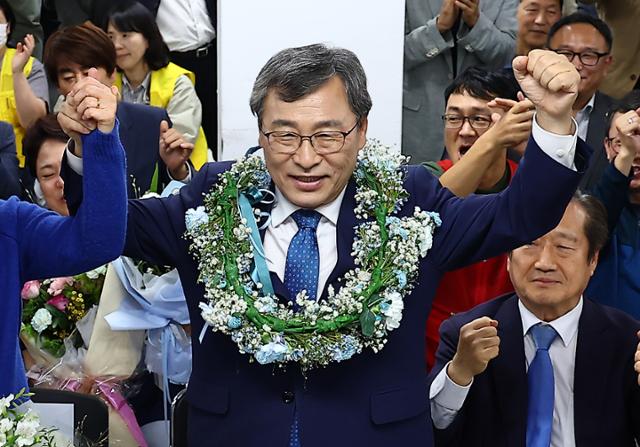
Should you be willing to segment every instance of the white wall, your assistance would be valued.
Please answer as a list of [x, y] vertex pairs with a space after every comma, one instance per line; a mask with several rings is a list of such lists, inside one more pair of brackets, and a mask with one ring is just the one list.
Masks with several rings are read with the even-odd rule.
[[321, 42], [355, 51], [365, 69], [373, 105], [369, 118], [369, 135], [399, 149], [401, 133], [402, 75], [404, 28], [404, 0], [325, 0], [321, 1], [299, 0], [218, 0], [219, 102], [222, 149], [218, 154], [218, 160], [231, 159], [243, 154], [247, 148], [257, 145], [258, 132], [256, 121], [249, 109], [249, 97], [253, 83], [260, 69], [273, 54], [284, 48]]

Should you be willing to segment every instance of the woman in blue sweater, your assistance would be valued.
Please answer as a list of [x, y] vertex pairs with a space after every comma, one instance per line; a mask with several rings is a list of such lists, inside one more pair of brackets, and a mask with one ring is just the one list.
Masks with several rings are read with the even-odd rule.
[[23, 283], [28, 280], [73, 275], [92, 269], [115, 258], [121, 253], [124, 243], [126, 220], [125, 160], [115, 119], [116, 97], [113, 91], [90, 77], [76, 85], [67, 100], [74, 108], [68, 107], [59, 117], [60, 122], [76, 119], [83, 124], [72, 129], [78, 134], [72, 134], [77, 149], [84, 146], [84, 199], [76, 217], [63, 217], [31, 204], [21, 202], [14, 197], [0, 203], [0, 289], [3, 293], [0, 308], [0, 397], [17, 392], [27, 384], [18, 341], [21, 307], [20, 290]]

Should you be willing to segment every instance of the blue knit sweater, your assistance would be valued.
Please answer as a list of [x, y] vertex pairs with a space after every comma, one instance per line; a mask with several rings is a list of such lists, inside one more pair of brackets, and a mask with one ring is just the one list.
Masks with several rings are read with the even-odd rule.
[[27, 385], [18, 340], [21, 316], [20, 286], [27, 280], [73, 275], [95, 268], [119, 256], [123, 248], [126, 224], [126, 196], [124, 151], [118, 137], [118, 126], [109, 134], [104, 134], [97, 130], [83, 137], [84, 173], [84, 199], [76, 217], [63, 217], [28, 203], [20, 202], [14, 196], [6, 201], [0, 200], [0, 321], [0, 397], [16, 392]]

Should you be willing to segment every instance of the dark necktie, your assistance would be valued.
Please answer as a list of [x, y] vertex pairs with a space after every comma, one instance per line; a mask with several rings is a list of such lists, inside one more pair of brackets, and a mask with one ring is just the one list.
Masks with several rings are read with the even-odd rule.
[[530, 331], [536, 346], [536, 354], [529, 367], [528, 374], [528, 401], [526, 447], [550, 447], [553, 419], [554, 399], [554, 377], [553, 366], [548, 351], [551, 344], [558, 334], [552, 326], [539, 323], [531, 328]]

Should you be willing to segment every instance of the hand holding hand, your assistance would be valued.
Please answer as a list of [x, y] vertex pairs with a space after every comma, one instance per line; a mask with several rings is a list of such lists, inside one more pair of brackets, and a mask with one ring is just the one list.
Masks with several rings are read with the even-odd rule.
[[160, 132], [159, 153], [161, 158], [169, 170], [171, 177], [177, 180], [182, 180], [189, 174], [189, 170], [187, 166], [187, 162], [193, 150], [194, 145], [185, 141], [183, 135], [174, 128], [169, 128], [167, 121], [163, 120], [160, 125]]
[[436, 25], [440, 33], [444, 33], [453, 27], [457, 19], [459, 10], [457, 9], [455, 0], [443, 0], [441, 8], [436, 21]]
[[514, 74], [523, 92], [532, 102], [536, 106], [538, 124], [544, 129], [555, 134], [566, 135], [572, 133], [572, 118], [571, 110], [577, 96], [580, 76], [573, 64], [563, 56], [547, 50], [532, 50], [528, 56], [519, 56], [514, 59], [513, 64]]
[[490, 129], [479, 138], [490, 138], [494, 139], [497, 149], [501, 150], [513, 148], [528, 140], [531, 132], [533, 117], [535, 110], [533, 103], [527, 99], [519, 92], [519, 101], [515, 101], [507, 99], [497, 98], [489, 102], [488, 106], [494, 108], [501, 108], [507, 112], [503, 115], [494, 112], [491, 117], [494, 123]]
[[94, 122], [97, 129], [104, 133], [109, 133], [113, 130], [115, 123], [117, 104], [117, 87], [113, 86], [109, 87], [101, 83], [98, 79], [97, 71], [95, 68], [91, 68], [88, 73], [88, 77], [81, 79], [67, 96], [67, 102], [76, 106], [76, 111], [84, 122]]
[[488, 317], [481, 317], [461, 327], [457, 350], [452, 361], [449, 365], [447, 372], [452, 381], [461, 386], [467, 386], [475, 376], [483, 372], [488, 365], [489, 361], [496, 357], [499, 353], [499, 348], [500, 340], [497, 334], [497, 330], [498, 322]]
[[480, 15], [480, 11], [479, 0], [455, 0], [455, 6], [461, 11], [462, 15], [462, 20], [466, 23], [469, 28], [473, 28], [477, 22]]
[[12, 72], [15, 74], [22, 73], [26, 64], [33, 53], [35, 46], [35, 39], [33, 35], [27, 34], [25, 37], [24, 42], [17, 43], [16, 50], [15, 54], [12, 60]]

